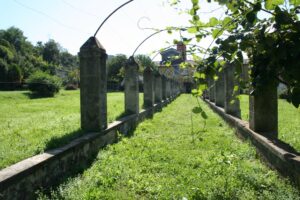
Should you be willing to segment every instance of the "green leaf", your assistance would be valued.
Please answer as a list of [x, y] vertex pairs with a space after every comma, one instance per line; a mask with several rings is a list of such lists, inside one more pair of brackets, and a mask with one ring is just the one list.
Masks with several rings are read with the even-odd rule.
[[254, 21], [255, 21], [257, 17], [256, 12], [252, 11], [250, 13], [249, 11], [246, 15], [246, 18], [249, 23], [254, 23]]
[[222, 35], [222, 34], [224, 30], [218, 29], [214, 29], [212, 33], [212, 36], [214, 39]]
[[195, 27], [191, 27], [187, 29], [188, 33], [194, 34], [198, 32], [197, 27], [193, 26]]
[[291, 5], [292, 3], [292, 5], [296, 6], [300, 5], [300, 0], [291, 0], [289, 1]]
[[284, 0], [266, 0], [265, 3], [265, 8], [269, 10], [274, 10], [276, 6], [280, 5], [284, 3]]
[[209, 22], [209, 26], [216, 26], [219, 22], [217, 18], [213, 17], [211, 18], [210, 18]]

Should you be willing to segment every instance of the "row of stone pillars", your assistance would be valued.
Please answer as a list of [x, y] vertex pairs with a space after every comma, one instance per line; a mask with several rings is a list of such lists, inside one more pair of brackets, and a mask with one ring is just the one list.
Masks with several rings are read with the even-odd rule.
[[[91, 37], [80, 49], [79, 55], [80, 63], [80, 98], [81, 120], [81, 128], [85, 131], [101, 131], [107, 129], [107, 86], [106, 63], [107, 56], [106, 51], [95, 37]], [[147, 67], [144, 71], [143, 77], [144, 85], [144, 108], [147, 109], [153, 108], [155, 104], [159, 104], [175, 97], [180, 94], [180, 84], [176, 80], [168, 79], [157, 72], [154, 72], [151, 68]], [[139, 80], [138, 71], [139, 67], [137, 63], [135, 62], [133, 57], [130, 57], [125, 67], [125, 75], [124, 79], [125, 87], [125, 114], [139, 114]]]
[[[250, 129], [263, 135], [270, 138], [278, 138], [278, 109], [277, 90], [276, 86], [265, 85], [261, 90], [255, 93], [249, 95], [249, 125]], [[208, 85], [208, 89], [206, 92], [205, 98], [209, 99], [210, 101], [215, 103], [215, 105], [224, 108], [225, 113], [232, 115], [236, 117], [241, 118], [240, 102], [237, 96], [239, 95], [238, 91], [234, 91], [234, 86], [239, 84], [235, 76], [235, 66], [227, 64], [222, 72], [218, 73], [218, 79], [215, 81], [211, 79], [207, 79]]]

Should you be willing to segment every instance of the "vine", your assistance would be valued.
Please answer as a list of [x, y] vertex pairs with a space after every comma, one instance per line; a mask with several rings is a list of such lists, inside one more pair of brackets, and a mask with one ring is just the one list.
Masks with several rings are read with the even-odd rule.
[[[195, 38], [197, 43], [206, 38], [210, 35], [214, 38], [204, 54], [202, 59], [198, 59], [197, 70], [195, 74], [195, 78], [199, 86], [198, 90], [194, 91], [194, 94], [199, 95], [207, 88], [206, 77], [217, 79], [218, 72], [223, 70], [225, 63], [232, 63], [236, 68], [236, 77], [240, 74], [242, 69], [243, 61], [246, 56], [249, 61], [250, 67], [250, 82], [252, 94], [259, 93], [264, 85], [277, 85], [281, 83], [287, 86], [287, 100], [298, 108], [300, 104], [300, 38], [300, 23], [298, 17], [300, 10], [300, 0], [246, 0], [242, 1], [236, 0], [214, 0], [219, 4], [226, 7], [226, 15], [223, 19], [211, 18], [208, 23], [202, 22], [200, 18], [200, 4], [198, 0], [191, 0], [192, 6], [187, 12], [191, 17], [189, 21], [191, 27], [181, 30], [193, 35], [191, 38], [182, 38], [187, 45]], [[176, 6], [180, 6], [180, 0], [172, 0], [169, 5]]]

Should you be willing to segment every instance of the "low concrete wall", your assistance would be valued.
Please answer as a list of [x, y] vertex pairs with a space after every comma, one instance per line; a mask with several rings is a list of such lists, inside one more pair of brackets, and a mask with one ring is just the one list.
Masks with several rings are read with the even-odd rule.
[[0, 171], [0, 199], [6, 200], [13, 199], [35, 199], [35, 191], [40, 188], [48, 188], [59, 183], [61, 179], [66, 177], [74, 172], [74, 168], [84, 168], [88, 167], [99, 152], [100, 149], [110, 144], [116, 143], [118, 140], [118, 131], [122, 134], [126, 135], [136, 127], [138, 123], [142, 121], [146, 118], [152, 116], [154, 112], [158, 111], [176, 98], [164, 101], [159, 104], [155, 104], [154, 107], [142, 111], [138, 114], [130, 115], [111, 123], [105, 131], [96, 133], [88, 133], [81, 137], [60, 148], [54, 149], [46, 152], [42, 154], [31, 157], [15, 164]]
[[277, 139], [270, 139], [259, 134], [253, 131], [249, 127], [249, 123], [230, 115], [226, 114], [223, 108], [218, 107], [213, 103], [205, 99], [204, 101], [209, 105], [212, 110], [218, 114], [228, 123], [235, 128], [238, 135], [245, 139], [249, 139], [252, 143], [257, 149], [259, 153], [262, 157], [264, 161], [266, 161], [269, 166], [278, 170], [283, 176], [288, 177], [296, 184], [299, 189], [300, 187], [300, 154], [289, 145]]

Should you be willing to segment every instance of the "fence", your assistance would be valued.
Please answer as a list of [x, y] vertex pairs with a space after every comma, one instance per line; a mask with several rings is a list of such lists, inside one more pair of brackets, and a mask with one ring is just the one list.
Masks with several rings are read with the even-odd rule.
[[215, 81], [208, 79], [208, 90], [205, 92], [204, 99], [214, 111], [218, 113], [221, 117], [231, 125], [236, 128], [237, 133], [244, 138], [250, 139], [250, 141], [254, 144], [264, 160], [272, 167], [277, 169], [282, 175], [290, 177], [299, 187], [300, 185], [300, 158], [299, 153], [295, 151], [287, 144], [278, 139], [278, 104], [277, 89], [276, 85], [265, 85], [258, 92], [249, 94], [249, 122], [241, 121], [241, 114], [240, 103], [237, 96], [238, 92], [234, 90], [234, 86], [238, 83], [234, 75], [235, 71], [235, 67], [228, 64], [218, 76], [219, 78]]
[[125, 68], [125, 116], [109, 125], [107, 123], [107, 91], [106, 60], [107, 56], [105, 50], [95, 37], [91, 37], [81, 48], [79, 53], [80, 61], [80, 71], [81, 85], [80, 89], [81, 127], [87, 133], [83, 136], [74, 140], [67, 145], [24, 160], [0, 171], [0, 199], [33, 199], [35, 195], [35, 191], [40, 188], [48, 188], [58, 183], [63, 177], [67, 177], [75, 173], [82, 168], [86, 168], [91, 164], [91, 160], [98, 154], [100, 148], [118, 141], [118, 133], [127, 134], [134, 129], [137, 123], [148, 117], [152, 117], [154, 112], [160, 110], [180, 94], [181, 84], [175, 80], [168, 79], [148, 67], [144, 71], [144, 109], [139, 111], [139, 98], [138, 65], [131, 56]]

